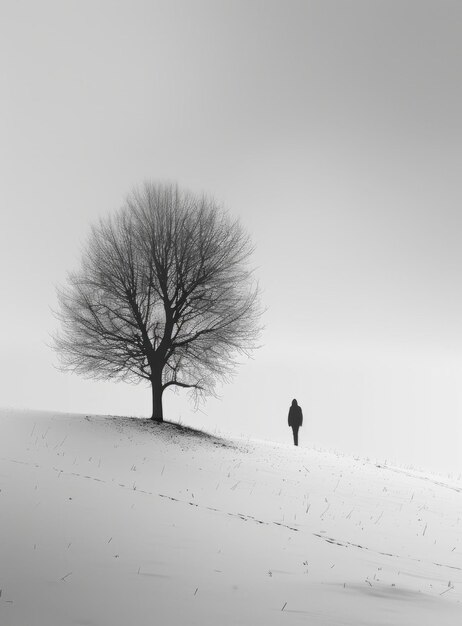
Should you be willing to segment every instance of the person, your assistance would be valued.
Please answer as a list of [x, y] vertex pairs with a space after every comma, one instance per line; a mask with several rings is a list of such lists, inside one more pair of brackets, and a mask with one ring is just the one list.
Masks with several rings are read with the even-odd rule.
[[298, 447], [298, 433], [299, 429], [302, 425], [303, 421], [303, 416], [301, 407], [298, 404], [296, 399], [293, 399], [292, 403], [289, 410], [288, 419], [288, 425], [292, 428], [294, 441], [294, 445]]

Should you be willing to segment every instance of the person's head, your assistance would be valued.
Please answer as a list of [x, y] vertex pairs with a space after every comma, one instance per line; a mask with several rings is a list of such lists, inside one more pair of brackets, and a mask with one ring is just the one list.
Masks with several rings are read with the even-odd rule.
[[296, 399], [293, 399], [292, 402], [292, 406], [296, 406], [298, 404]]

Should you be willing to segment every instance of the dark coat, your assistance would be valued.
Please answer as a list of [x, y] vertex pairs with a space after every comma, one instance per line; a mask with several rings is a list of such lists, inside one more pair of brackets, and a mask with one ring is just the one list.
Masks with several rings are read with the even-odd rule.
[[298, 427], [302, 426], [303, 421], [303, 417], [302, 410], [300, 406], [296, 404], [292, 404], [289, 410], [288, 419], [288, 425], [291, 427]]

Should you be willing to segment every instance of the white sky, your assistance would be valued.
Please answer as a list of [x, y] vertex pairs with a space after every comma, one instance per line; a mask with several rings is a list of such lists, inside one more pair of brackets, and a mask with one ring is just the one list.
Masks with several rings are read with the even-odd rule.
[[181, 396], [166, 395], [167, 417], [228, 432], [289, 441], [286, 417], [291, 398], [297, 397], [305, 412], [302, 440], [378, 458], [462, 470], [462, 272], [461, 221], [462, 4], [448, 1], [209, 1], [3, 1], [0, 5], [0, 274], [2, 297], [0, 336], [0, 405], [147, 416], [151, 396], [146, 388], [84, 381], [53, 369], [56, 358], [46, 344], [55, 325], [50, 309], [55, 305], [55, 287], [76, 264], [91, 221], [119, 206], [132, 186], [146, 179], [172, 180], [195, 191], [208, 191], [240, 217], [257, 244], [255, 259], [266, 305], [264, 347], [240, 371], [234, 383], [222, 389], [222, 401], [210, 401], [195, 415]]

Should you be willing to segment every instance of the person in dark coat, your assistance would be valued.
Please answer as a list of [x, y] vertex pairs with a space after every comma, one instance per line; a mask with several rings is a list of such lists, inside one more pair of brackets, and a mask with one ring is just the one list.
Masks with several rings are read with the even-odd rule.
[[292, 403], [289, 410], [288, 419], [288, 423], [289, 427], [291, 427], [293, 431], [294, 445], [298, 447], [298, 429], [302, 426], [303, 420], [303, 416], [301, 407], [298, 404], [296, 399], [293, 399]]

